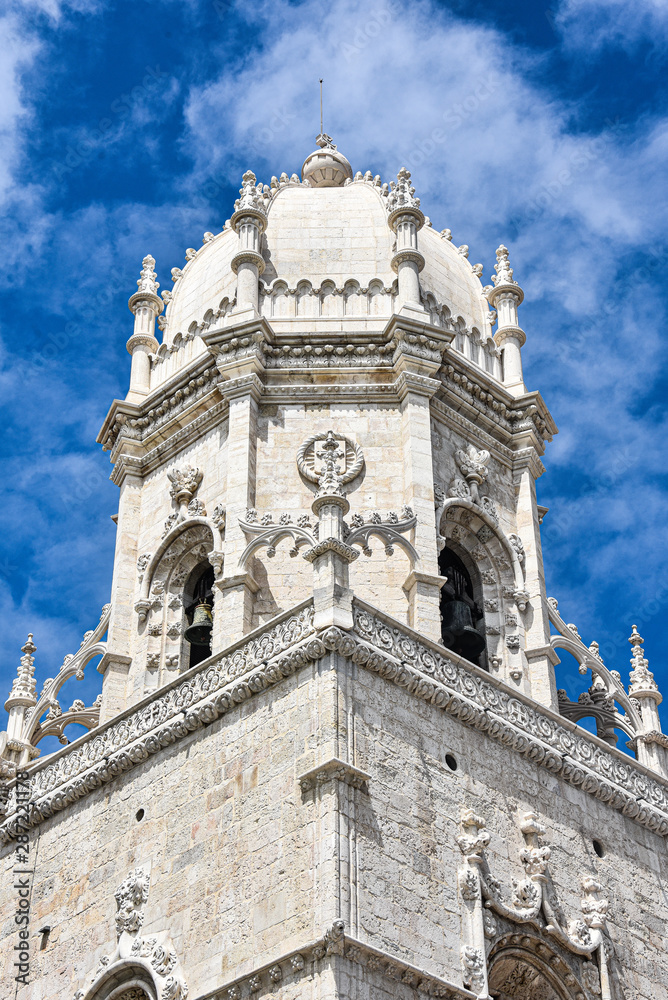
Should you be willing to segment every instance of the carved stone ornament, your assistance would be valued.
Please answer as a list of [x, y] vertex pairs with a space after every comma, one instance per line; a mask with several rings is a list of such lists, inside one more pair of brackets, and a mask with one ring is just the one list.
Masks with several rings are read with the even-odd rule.
[[[313, 604], [300, 605], [250, 637], [231, 654], [222, 654], [169, 685], [159, 699], [160, 715], [133, 710], [119, 723], [110, 722], [101, 733], [79, 738], [76, 754], [63, 750], [55, 760], [47, 759], [32, 768], [30, 829], [168, 746], [187, 737], [194, 729], [206, 726], [306, 666], [325, 657], [330, 649], [343, 649], [357, 665], [400, 687], [411, 697], [426, 702], [503, 745], [511, 756], [529, 757], [539, 767], [615, 809], [634, 822], [662, 836], [668, 835], [668, 795], [665, 784], [632, 760], [607, 751], [584, 730], [576, 732], [558, 716], [470, 665], [463, 665], [442, 648], [358, 599], [353, 599], [353, 626], [350, 630], [328, 629], [316, 634]], [[17, 809], [15, 789], [10, 789], [6, 817], [0, 829], [0, 843], [8, 843], [24, 830]]]
[[[77, 698], [69, 709], [63, 712], [58, 700], [59, 692], [72, 677], [82, 681], [87, 663], [97, 655], [103, 655], [106, 650], [106, 643], [102, 641], [109, 624], [110, 605], [104, 605], [97, 628], [86, 631], [76, 653], [66, 655], [56, 677], [45, 678], [39, 699], [36, 695], [34, 644], [32, 633], [22, 648], [22, 655], [9, 697], [5, 706], [8, 711], [13, 708], [18, 711], [15, 721], [15, 739], [9, 740], [0, 752], [0, 756], [23, 766], [39, 756], [38, 743], [47, 736], [55, 736], [63, 746], [70, 742], [64, 734], [65, 728], [72, 723], [78, 723], [90, 731], [99, 724], [99, 702], [87, 707]], [[0, 816], [4, 810], [3, 791], [0, 786]]]
[[186, 507], [193, 497], [202, 481], [203, 475], [199, 469], [192, 467], [188, 467], [182, 470], [175, 469], [167, 473], [168, 477], [172, 484], [170, 491], [170, 495], [177, 503], [181, 508]]
[[458, 467], [468, 482], [474, 481], [480, 484], [486, 479], [488, 472], [487, 466], [490, 456], [489, 452], [485, 450], [478, 450], [472, 445], [468, 445], [466, 449], [458, 449], [455, 453], [455, 460]]
[[15, 698], [25, 699], [35, 704], [36, 683], [35, 679], [34, 654], [36, 650], [33, 640], [33, 634], [30, 633], [25, 644], [21, 649], [23, 655], [20, 659], [20, 664], [13, 682], [10, 697], [10, 701]]
[[364, 456], [361, 448], [357, 443], [346, 437], [330, 430], [310, 436], [300, 447], [297, 454], [297, 466], [301, 475], [310, 482], [318, 484], [318, 496], [331, 495], [344, 495], [343, 486], [353, 481], [364, 468]]
[[[584, 675], [591, 669], [593, 682], [588, 691], [582, 693], [576, 702], [572, 702], [563, 691], [559, 696], [559, 711], [574, 721], [587, 716], [593, 716], [597, 723], [597, 735], [614, 746], [617, 738], [616, 728], [626, 732], [635, 748], [641, 739], [645, 726], [637, 694], [654, 702], [661, 701], [661, 696], [644, 656], [642, 640], [635, 627], [629, 641], [633, 647], [631, 687], [628, 693], [622, 683], [620, 673], [606, 668], [596, 643], [587, 647], [574, 624], [565, 622], [560, 615], [556, 599], [549, 597], [547, 601], [550, 621], [558, 633], [551, 636], [550, 644], [554, 651], [564, 647], [577, 659], [580, 673]], [[651, 705], [650, 711], [656, 711], [656, 705]], [[656, 769], [666, 776], [660, 766]]]
[[[160, 931], [145, 939], [139, 934], [144, 920], [143, 908], [148, 898], [150, 878], [149, 873], [141, 868], [135, 868], [128, 876], [115, 893], [118, 910], [116, 920], [118, 943], [112, 954], [102, 956], [90, 983], [94, 992], [97, 981], [103, 976], [113, 975], [116, 969], [126, 969], [128, 961], [142, 959], [141, 963], [151, 981], [146, 983], [147, 989], [143, 989], [139, 986], [119, 995], [119, 1000], [129, 999], [136, 988], [137, 1000], [144, 1000], [149, 992], [160, 1000], [187, 1000], [188, 988], [175, 950], [167, 933]], [[83, 997], [87, 992], [80, 989], [74, 997]]]
[[513, 268], [510, 266], [508, 249], [504, 245], [500, 245], [496, 252], [496, 259], [495, 270], [496, 274], [492, 276], [492, 281], [495, 287], [507, 284], [518, 284], [513, 278]]
[[658, 687], [654, 679], [654, 675], [649, 669], [648, 661], [644, 656], [643, 639], [638, 633], [636, 625], [632, 625], [632, 634], [628, 641], [632, 646], [632, 653], [630, 679], [629, 695], [636, 697], [649, 693], [658, 692]]
[[239, 190], [240, 196], [234, 203], [235, 213], [242, 213], [246, 211], [254, 213], [259, 213], [264, 216], [266, 215], [265, 202], [261, 191], [262, 185], [258, 185], [256, 176], [253, 171], [247, 170], [242, 177], [242, 185]]
[[155, 295], [159, 286], [155, 270], [155, 259], [149, 254], [143, 258], [140, 277], [137, 282], [138, 292], [146, 292]]
[[477, 994], [480, 994], [484, 989], [486, 984], [485, 967], [485, 958], [482, 949], [468, 945], [464, 945], [461, 950], [462, 968], [464, 984]]
[[420, 206], [420, 199], [415, 197], [415, 189], [411, 183], [411, 172], [402, 166], [398, 173], [396, 182], [391, 180], [390, 185], [390, 191], [387, 197], [387, 210], [391, 214], [400, 210], [419, 210]]
[[142, 868], [135, 868], [114, 893], [117, 905], [117, 912], [115, 920], [117, 934], [119, 938], [123, 932], [135, 933], [141, 928], [143, 921], [143, 907], [148, 898], [150, 877]]
[[481, 887], [486, 907], [493, 909], [499, 916], [519, 924], [534, 924], [553, 936], [566, 949], [577, 955], [590, 956], [598, 950], [600, 954], [604, 944], [602, 933], [609, 907], [608, 900], [602, 896], [602, 886], [589, 875], [582, 878], [583, 896], [581, 906], [582, 916], [573, 917], [564, 927], [560, 908], [553, 899], [554, 888], [548, 893], [547, 869], [551, 854], [550, 848], [539, 842], [546, 832], [536, 814], [530, 811], [522, 817], [520, 827], [525, 839], [525, 846], [520, 852], [520, 860], [525, 870], [525, 879], [513, 879], [510, 903], [504, 901], [500, 883], [480, 866]]

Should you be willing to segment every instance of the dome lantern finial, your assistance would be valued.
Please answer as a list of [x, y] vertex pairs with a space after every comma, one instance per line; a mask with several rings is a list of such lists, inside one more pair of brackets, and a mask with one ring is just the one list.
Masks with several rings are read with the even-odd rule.
[[343, 186], [347, 180], [352, 180], [353, 174], [351, 165], [345, 156], [337, 151], [337, 147], [330, 136], [322, 131], [316, 138], [316, 143], [319, 148], [308, 156], [304, 162], [302, 169], [302, 180], [314, 187], [326, 187]]

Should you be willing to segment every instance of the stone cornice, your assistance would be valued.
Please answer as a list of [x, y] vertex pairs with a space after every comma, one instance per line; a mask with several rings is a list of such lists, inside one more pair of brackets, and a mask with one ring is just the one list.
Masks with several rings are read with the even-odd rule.
[[398, 398], [402, 402], [410, 394], [425, 396], [427, 399], [431, 399], [440, 388], [440, 383], [435, 378], [431, 378], [423, 374], [419, 374], [411, 372], [402, 371], [394, 384]]
[[499, 383], [481, 370], [476, 369], [455, 351], [451, 349], [444, 358], [444, 366], [439, 375], [443, 385], [441, 399], [457, 409], [473, 423], [482, 424], [488, 432], [513, 450], [534, 447], [538, 454], [543, 454], [545, 442], [551, 440], [557, 428], [539, 392], [532, 391], [515, 398]]
[[349, 763], [335, 758], [328, 761], [311, 769], [303, 774], [298, 779], [302, 792], [306, 792], [326, 784], [332, 781], [339, 781], [354, 788], [364, 790], [370, 779], [370, 775]]
[[[65, 749], [31, 766], [30, 826], [34, 826], [106, 782], [196, 730], [206, 726], [251, 697], [279, 683], [305, 665], [335, 653], [384, 678], [503, 745], [609, 805], [659, 835], [668, 836], [668, 781], [558, 714], [511, 689], [506, 684], [361, 601], [354, 600], [354, 630], [327, 629], [314, 633], [312, 605], [308, 602], [259, 629], [224, 652], [203, 662], [121, 715], [79, 739]], [[3, 844], [16, 835], [18, 824], [15, 812], [0, 828]]]
[[114, 400], [97, 438], [105, 450], [111, 451], [111, 458], [114, 463], [122, 452], [140, 455], [192, 419], [192, 415], [207, 408], [209, 401], [207, 397], [218, 398], [216, 390], [218, 375], [215, 365], [209, 355], [203, 355], [153, 391], [139, 404], [118, 400]]
[[513, 452], [506, 444], [493, 435], [479, 422], [473, 424], [469, 418], [450, 406], [447, 402], [442, 399], [436, 398], [431, 400], [431, 411], [434, 416], [452, 430], [464, 432], [469, 442], [474, 444], [479, 448], [488, 450], [495, 459], [510, 469], [513, 461]]
[[[155, 467], [161, 454], [167, 459], [191, 442], [187, 427], [208, 411], [216, 411], [196, 425], [200, 434], [220, 418], [215, 404], [242, 378], [253, 376], [257, 392], [269, 402], [280, 400], [311, 401], [315, 398], [400, 402], [409, 386], [432, 396], [432, 405], [459, 411], [461, 418], [484, 429], [493, 438], [513, 451], [534, 447], [539, 455], [556, 428], [538, 392], [515, 398], [499, 382], [452, 348], [453, 333], [431, 324], [427, 316], [396, 314], [390, 318], [382, 332], [360, 331], [349, 336], [345, 344], [331, 341], [331, 335], [310, 337], [305, 344], [303, 332], [288, 336], [276, 333], [265, 318], [254, 316], [201, 335], [210, 352], [199, 356], [140, 401], [114, 400], [98, 438], [118, 467], [113, 478], [119, 483], [128, 472], [140, 475]], [[307, 370], [308, 382], [302, 380]]]
[[[175, 430], [164, 440], [157, 444], [142, 457], [140, 465], [142, 476], [146, 476], [172, 459], [180, 452], [190, 446], [203, 437], [226, 417], [228, 408], [227, 402], [218, 398], [218, 394], [212, 391], [207, 409], [192, 418], [185, 426]], [[150, 438], [146, 444], [152, 443]]]
[[[475, 994], [464, 987], [453, 984], [346, 934], [343, 921], [335, 921], [334, 925], [319, 939], [285, 954], [273, 961], [260, 965], [244, 976], [233, 979], [196, 1000], [249, 1000], [273, 994], [281, 983], [296, 983], [299, 979], [312, 976], [333, 961], [351, 962], [388, 979], [392, 984], [401, 983], [424, 995], [446, 1000], [475, 1000]], [[388, 993], [395, 992], [388, 982]]]

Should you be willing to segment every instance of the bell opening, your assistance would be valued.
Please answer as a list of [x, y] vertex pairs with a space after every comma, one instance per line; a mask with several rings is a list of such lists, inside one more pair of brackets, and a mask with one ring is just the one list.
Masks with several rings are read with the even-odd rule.
[[445, 548], [439, 557], [439, 568], [441, 575], [446, 577], [446, 581], [441, 590], [441, 632], [444, 645], [449, 649], [468, 660], [487, 669], [486, 656], [486, 643], [482, 631], [476, 626], [484, 621], [484, 616], [480, 606], [477, 602], [471, 577], [462, 560], [452, 550]]
[[213, 567], [207, 566], [196, 579], [190, 598], [186, 594], [185, 612], [188, 623], [184, 633], [184, 638], [190, 645], [189, 667], [194, 666], [211, 655], [211, 641], [213, 625], [213, 617], [214, 597], [213, 593], [214, 579]]

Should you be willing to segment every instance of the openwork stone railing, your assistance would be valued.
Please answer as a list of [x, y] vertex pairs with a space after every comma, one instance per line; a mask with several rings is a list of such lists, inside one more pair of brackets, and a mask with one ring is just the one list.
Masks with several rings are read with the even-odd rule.
[[[204, 662], [120, 718], [85, 736], [47, 760], [32, 765], [30, 820], [32, 826], [172, 743], [207, 724], [306, 665], [336, 652], [453, 716], [601, 800], [658, 834], [668, 835], [668, 786], [643, 767], [562, 717], [520, 696], [480, 669], [428, 641], [395, 620], [358, 600], [354, 601], [354, 626], [350, 632], [335, 628], [314, 632], [312, 604], [304, 604], [249, 637], [225, 654]], [[7, 820], [1, 829], [3, 843], [17, 834], [14, 802], [10, 797]]]

